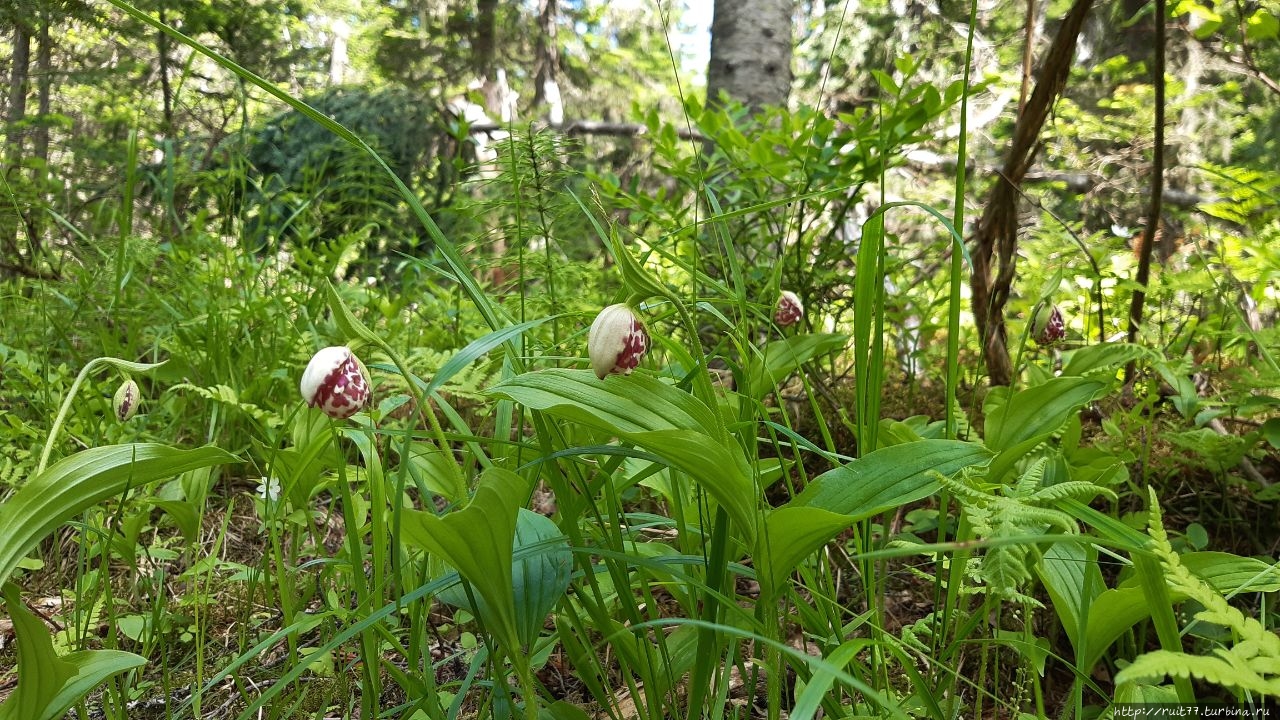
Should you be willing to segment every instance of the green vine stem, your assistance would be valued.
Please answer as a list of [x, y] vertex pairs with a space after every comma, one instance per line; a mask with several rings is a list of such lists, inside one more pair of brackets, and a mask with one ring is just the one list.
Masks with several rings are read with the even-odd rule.
[[154, 364], [132, 362], [112, 357], [98, 357], [88, 362], [78, 374], [60, 407], [45, 443], [35, 474], [39, 475], [46, 469], [55, 441], [70, 410], [74, 400], [84, 382], [99, 365], [111, 365], [124, 372], [146, 373], [164, 364], [163, 362]]

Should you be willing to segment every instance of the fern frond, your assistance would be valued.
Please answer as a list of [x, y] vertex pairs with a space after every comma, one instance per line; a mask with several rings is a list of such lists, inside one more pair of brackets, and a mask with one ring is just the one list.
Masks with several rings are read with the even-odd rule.
[[1226, 687], [1272, 696], [1280, 696], [1280, 680], [1275, 679], [1267, 680], [1248, 668], [1219, 656], [1197, 656], [1158, 649], [1140, 656], [1117, 674], [1115, 679], [1117, 684], [1129, 682], [1145, 683], [1156, 682], [1167, 677], [1195, 678]]
[[961, 479], [942, 476], [940, 473], [932, 473], [942, 486], [946, 489], [963, 504], [979, 504], [991, 497], [991, 495], [965, 482]]
[[1117, 683], [1157, 679], [1168, 675], [1176, 677], [1195, 677], [1226, 687], [1280, 697], [1280, 639], [1257, 620], [1246, 616], [1206, 582], [1192, 573], [1182, 564], [1180, 556], [1173, 550], [1162, 522], [1162, 514], [1154, 488], [1149, 493], [1150, 499], [1148, 533], [1153, 540], [1151, 549], [1160, 561], [1169, 587], [1201, 604], [1204, 608], [1194, 616], [1199, 621], [1223, 626], [1232, 631], [1235, 641], [1230, 647], [1216, 648], [1214, 657], [1201, 657], [1161, 650], [1140, 656], [1116, 677]]
[[1032, 464], [1018, 479], [1013, 489], [1013, 497], [1021, 499], [1031, 497], [1036, 489], [1041, 486], [1048, 461], [1048, 457], [1041, 457]]
[[1027, 497], [1028, 501], [1040, 504], [1048, 504], [1063, 500], [1072, 499], [1087, 502], [1101, 494], [1111, 500], [1116, 500], [1116, 494], [1109, 489], [1086, 481], [1068, 481], [1040, 488]]
[[1008, 536], [1017, 536], [1039, 531], [1039, 526], [1048, 525], [1070, 534], [1077, 530], [1074, 518], [1067, 513], [1055, 509], [1038, 507], [1007, 498], [997, 498], [993, 504], [993, 511], [1007, 520], [1012, 530]]
[[188, 390], [207, 400], [238, 409], [267, 427], [275, 428], [283, 426], [285, 420], [276, 413], [262, 408], [254, 404], [240, 401], [236, 390], [226, 385], [221, 384], [209, 387], [202, 387], [187, 383], [180, 383], [173, 386], [173, 390]]

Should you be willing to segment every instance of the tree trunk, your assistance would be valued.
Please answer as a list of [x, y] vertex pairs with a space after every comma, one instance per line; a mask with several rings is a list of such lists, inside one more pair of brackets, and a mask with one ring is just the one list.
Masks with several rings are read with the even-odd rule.
[[[173, 141], [172, 132], [174, 126], [173, 117], [173, 97], [169, 74], [170, 70], [169, 55], [169, 39], [167, 34], [163, 32], [158, 32], [158, 54], [159, 76], [162, 94], [162, 122], [161, 133], [165, 141]], [[159, 16], [160, 22], [168, 23], [163, 6], [159, 9]]]
[[[20, 124], [26, 119], [27, 105], [27, 94], [29, 82], [31, 33], [29, 28], [19, 22], [14, 25], [14, 44], [9, 82], [9, 97], [5, 138], [6, 177], [12, 187], [22, 166], [23, 152], [23, 132]], [[11, 209], [0, 211], [0, 270], [7, 275], [21, 270], [25, 264], [19, 251], [19, 234], [23, 221], [22, 216]]]
[[[1036, 86], [1018, 119], [1011, 145], [1000, 175], [992, 189], [974, 235], [973, 270], [971, 281], [972, 306], [992, 385], [1007, 385], [1012, 381], [1013, 369], [1008, 349], [1004, 310], [1015, 275], [1017, 243], [1019, 186], [1034, 162], [1040, 131], [1069, 76], [1077, 40], [1094, 0], [1076, 0], [1056, 33], [1042, 66]], [[991, 266], [998, 250], [998, 270]]]
[[493, 80], [496, 67], [496, 11], [499, 0], [477, 0], [477, 19], [473, 42], [472, 62], [474, 70], [479, 77]]
[[[49, 169], [50, 128], [52, 69], [51, 55], [50, 14], [47, 10], [41, 14], [40, 25], [37, 32], [37, 113], [38, 123], [34, 129], [32, 154], [36, 161], [33, 165], [32, 172], [33, 185], [38, 198], [45, 203], [49, 201], [48, 185]], [[30, 258], [33, 263], [40, 254], [43, 234], [42, 221], [44, 214], [42, 210], [34, 209], [27, 214], [26, 224], [29, 236]]]
[[22, 155], [22, 132], [19, 126], [26, 116], [27, 95], [29, 82], [31, 34], [29, 29], [19, 23], [14, 26], [14, 46], [10, 73], [6, 139], [8, 166], [10, 171], [19, 165]]
[[548, 121], [554, 124], [562, 123], [564, 118], [563, 106], [557, 80], [559, 60], [558, 46], [556, 41], [557, 27], [556, 21], [558, 0], [540, 0], [539, 11], [539, 31], [536, 42], [536, 61], [534, 107], [548, 105]]
[[38, 43], [36, 64], [37, 68], [37, 112], [40, 122], [35, 129], [33, 153], [34, 157], [47, 164], [49, 157], [50, 133], [48, 119], [51, 109], [51, 88], [52, 78], [51, 47], [52, 43], [49, 28], [49, 18], [47, 13], [42, 17], [37, 39]]
[[477, 0], [477, 21], [473, 39], [472, 66], [476, 75], [481, 81], [481, 92], [487, 114], [492, 118], [498, 118], [500, 126], [515, 120], [515, 97], [512, 93], [508, 84], [505, 71], [497, 67], [497, 49], [496, 16], [498, 0]]
[[753, 110], [766, 105], [786, 105], [791, 83], [792, 29], [794, 0], [715, 0], [707, 81], [707, 96], [709, 105], [718, 103], [721, 90]]
[[343, 19], [339, 18], [330, 25], [333, 36], [330, 54], [329, 82], [331, 86], [340, 86], [345, 80], [346, 69], [349, 63], [348, 44], [352, 29]]

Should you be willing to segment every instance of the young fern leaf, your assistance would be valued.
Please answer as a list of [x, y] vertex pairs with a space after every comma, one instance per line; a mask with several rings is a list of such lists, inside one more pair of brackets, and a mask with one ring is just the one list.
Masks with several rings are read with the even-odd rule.
[[209, 401], [218, 403], [241, 411], [268, 428], [281, 427], [284, 423], [284, 419], [277, 413], [248, 402], [241, 401], [238, 392], [233, 388], [225, 384], [221, 384], [209, 387], [203, 387], [187, 383], [180, 383], [173, 386], [172, 389], [190, 391]]
[[1151, 683], [1167, 677], [1200, 679], [1228, 688], [1280, 698], [1280, 638], [1255, 619], [1244, 615], [1206, 582], [1192, 573], [1173, 549], [1162, 523], [1162, 515], [1155, 491], [1150, 490], [1149, 531], [1152, 541], [1151, 550], [1161, 563], [1169, 589], [1197, 602], [1205, 608], [1195, 615], [1195, 620], [1220, 625], [1230, 630], [1235, 640], [1229, 647], [1217, 648], [1212, 656], [1198, 656], [1163, 650], [1150, 652], [1138, 657], [1116, 676], [1117, 685], [1128, 683]]
[[1108, 489], [1086, 481], [1068, 481], [1044, 487], [1037, 490], [1028, 497], [1031, 501], [1038, 504], [1051, 504], [1063, 500], [1071, 499], [1087, 501], [1100, 494], [1112, 500], [1116, 499], [1115, 493]]
[[[1108, 489], [1083, 481], [1072, 481], [1041, 488], [1049, 458], [1040, 458], [1029, 466], [1012, 486], [999, 486], [988, 490], [975, 483], [978, 478], [970, 474], [940, 481], [963, 506], [976, 538], [995, 542], [969, 570], [969, 574], [989, 592], [1002, 599], [1038, 607], [1042, 604], [1021, 591], [1032, 577], [1028, 558], [1035, 546], [1027, 537], [1050, 537], [1055, 531], [1073, 535], [1077, 528], [1075, 520], [1068, 514], [1048, 506], [1062, 498], [1074, 498], [1086, 501], [1099, 494], [1112, 495]], [[1015, 542], [1000, 542], [1017, 538]]]

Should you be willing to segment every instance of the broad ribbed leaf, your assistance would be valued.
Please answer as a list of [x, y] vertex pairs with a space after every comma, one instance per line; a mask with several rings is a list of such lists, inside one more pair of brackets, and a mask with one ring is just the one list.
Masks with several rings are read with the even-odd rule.
[[848, 515], [839, 514], [813, 507], [783, 507], [769, 513], [765, 521], [765, 530], [760, 536], [758, 542], [760, 547], [754, 555], [763, 597], [773, 600], [791, 573], [804, 559], [824, 545], [856, 520]]
[[988, 462], [993, 454], [979, 444], [950, 440], [923, 440], [883, 448], [814, 478], [789, 505], [817, 508], [859, 519], [929, 496], [938, 489], [939, 483], [934, 473], [949, 477], [963, 468]]
[[62, 716], [67, 709], [111, 675], [144, 665], [145, 658], [120, 651], [86, 651], [59, 657], [55, 652], [50, 634], [44, 623], [26, 608], [19, 596], [18, 587], [7, 583], [3, 590], [6, 607], [17, 638], [17, 661], [18, 683], [12, 694], [0, 707], [0, 720], [51, 720]]
[[[522, 507], [517, 517], [513, 550], [527, 549], [528, 555], [517, 558], [513, 551], [512, 580], [514, 609], [518, 635], [523, 646], [531, 649], [541, 633], [546, 617], [566, 591], [571, 578], [572, 560], [565, 536], [549, 518]], [[439, 599], [448, 604], [469, 609], [483, 619], [489, 617], [489, 606], [482, 596], [476, 597], [476, 606], [472, 605], [463, 589], [456, 585], [438, 594]]]
[[1037, 386], [1020, 391], [1003, 402], [989, 404], [986, 413], [985, 442], [988, 447], [997, 451], [1004, 450], [1030, 439], [1058, 430], [1073, 412], [1092, 400], [1108, 386], [1104, 381], [1075, 377], [1057, 377]]
[[549, 369], [520, 375], [492, 388], [490, 393], [522, 404], [529, 408], [544, 411], [612, 432], [624, 433], [678, 429], [698, 431], [715, 438], [723, 438], [723, 432], [713, 412], [693, 396], [655, 378], [640, 373], [627, 376], [611, 375], [600, 381], [590, 370]]
[[1062, 371], [1062, 376], [1081, 376], [1098, 372], [1115, 371], [1133, 361], [1151, 356], [1152, 352], [1147, 348], [1137, 345], [1125, 343], [1110, 343], [1085, 347], [1073, 352], [1067, 364]]
[[440, 518], [426, 511], [404, 510], [401, 526], [404, 541], [433, 553], [453, 567], [483, 599], [490, 612], [484, 619], [486, 626], [509, 651], [519, 647], [511, 569], [518, 508], [527, 500], [528, 488], [525, 480], [511, 471], [495, 468], [486, 471], [480, 476], [478, 488], [467, 507]]
[[[406, 470], [413, 479], [431, 492], [438, 494], [452, 501], [458, 501], [465, 498], [467, 490], [460, 475], [456, 470], [457, 461], [451, 454], [443, 452], [433, 443], [422, 441], [413, 441], [410, 445], [407, 453], [401, 454], [401, 469]], [[393, 444], [393, 449], [402, 449]]]
[[532, 648], [544, 626], [546, 618], [567, 590], [572, 575], [572, 558], [566, 538], [551, 519], [522, 507], [519, 513], [515, 533], [514, 550], [527, 549], [534, 551], [534, 555], [515, 561], [513, 565], [513, 589], [518, 633], [525, 646]]
[[495, 387], [490, 393], [558, 417], [596, 428], [642, 447], [695, 479], [726, 511], [748, 538], [754, 537], [757, 520], [757, 493], [747, 461], [739, 446], [721, 428], [713, 411], [691, 395], [651, 377], [640, 375], [607, 377], [603, 382], [587, 371], [555, 369], [521, 375]]
[[185, 450], [158, 444], [142, 443], [90, 448], [60, 460], [22, 486], [0, 506], [0, 583], [5, 582], [23, 557], [59, 526], [94, 505], [123, 493], [126, 488], [142, 486], [160, 480], [168, 479], [194, 469], [239, 461], [236, 456], [212, 446]]
[[1097, 564], [1096, 555], [1086, 551], [1083, 546], [1073, 543], [1056, 543], [1048, 548], [1036, 566], [1037, 573], [1049, 594], [1054, 608], [1070, 641], [1079, 655], [1082, 630], [1092, 603], [1105, 588], [1105, 584]]
[[146, 665], [146, 659], [136, 654], [115, 650], [94, 650], [70, 653], [61, 659], [74, 668], [75, 673], [45, 707], [39, 720], [53, 720], [63, 717], [70, 707], [87, 695], [96, 687], [113, 676]]
[[1144, 591], [1139, 586], [1104, 590], [1091, 604], [1085, 628], [1084, 652], [1077, 660], [1077, 666], [1080, 672], [1087, 675], [1096, 663], [1117, 639], [1136, 623], [1150, 616], [1150, 608]]
[[848, 336], [837, 334], [801, 334], [766, 344], [762, 351], [762, 357], [753, 357], [748, 374], [749, 380], [748, 395], [760, 399], [772, 391], [777, 384], [797, 370], [800, 365], [810, 360], [844, 348], [848, 342]]
[[1272, 592], [1280, 590], [1280, 567], [1255, 558], [1245, 557], [1223, 552], [1204, 551], [1185, 553], [1180, 556], [1181, 563], [1195, 574], [1210, 584], [1215, 590], [1225, 595], [1232, 595], [1242, 592]]

